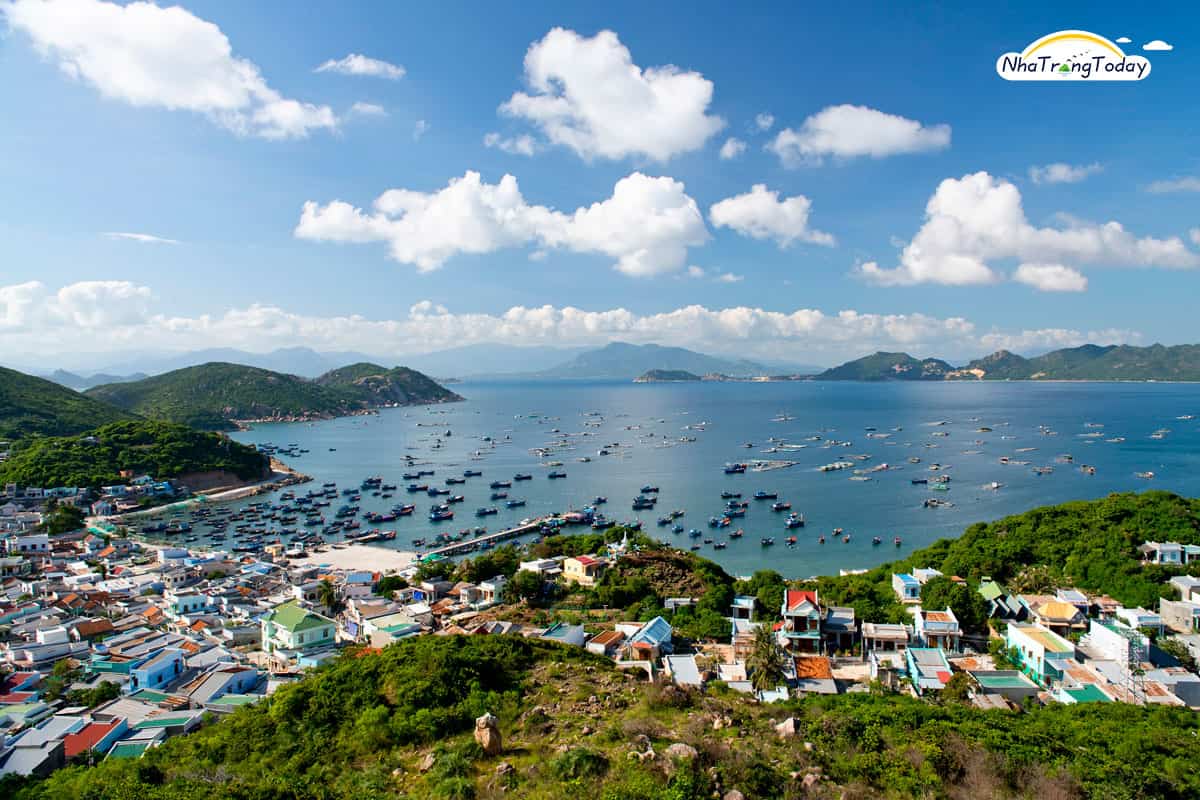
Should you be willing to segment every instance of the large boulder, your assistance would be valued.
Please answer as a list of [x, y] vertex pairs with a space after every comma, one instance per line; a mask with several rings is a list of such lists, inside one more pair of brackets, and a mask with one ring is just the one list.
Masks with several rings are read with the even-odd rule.
[[486, 713], [475, 720], [475, 726], [474, 737], [486, 756], [495, 756], [502, 752], [503, 748], [501, 735], [498, 726], [498, 719], [490, 713]]

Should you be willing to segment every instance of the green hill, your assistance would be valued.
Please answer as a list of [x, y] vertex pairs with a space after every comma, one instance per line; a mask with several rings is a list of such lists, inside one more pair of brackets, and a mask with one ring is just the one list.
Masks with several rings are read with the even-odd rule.
[[634, 382], [641, 383], [664, 382], [679, 382], [698, 381], [702, 380], [701, 376], [695, 374], [684, 370], [675, 370], [653, 369], [647, 371], [638, 377], [634, 379]]
[[207, 430], [226, 430], [234, 428], [236, 420], [329, 418], [392, 403], [415, 404], [460, 399], [421, 374], [400, 368], [393, 370], [362, 364], [331, 372], [315, 380], [242, 365], [215, 362], [177, 370], [142, 380], [101, 386], [88, 390], [87, 395], [149, 418], [176, 422]]
[[[948, 698], [937, 705], [901, 695], [857, 694], [758, 704], [718, 686], [705, 695], [647, 682], [579, 649], [518, 636], [419, 636], [381, 650], [347, 654], [306, 678], [189, 735], [174, 737], [132, 759], [110, 759], [86, 767], [86, 757], [42, 780], [11, 777], [1, 785], [10, 800], [269, 798], [324, 800], [371, 798], [518, 798], [530, 800], [589, 797], [599, 800], [694, 800], [738, 796], [753, 800], [770, 798], [965, 797], [1014, 798], [1185, 798], [1200, 794], [1200, 774], [1193, 767], [1199, 718], [1188, 709], [1107, 704], [1058, 705], [1021, 712], [979, 711]], [[503, 744], [499, 755], [485, 755], [472, 736], [475, 717], [494, 713]], [[781, 738], [773, 725], [794, 717], [795, 735]], [[631, 757], [652, 750], [655, 757]]]
[[57, 436], [82, 432], [109, 423], [133, 418], [132, 414], [48, 380], [0, 367], [0, 440], [10, 441], [36, 435]]
[[956, 369], [938, 359], [918, 360], [904, 353], [879, 353], [852, 361], [815, 376], [819, 380], [937, 380], [941, 379], [1123, 381], [1200, 381], [1200, 345], [1102, 346], [1090, 344], [1057, 350], [1027, 359], [1003, 349]]
[[405, 367], [386, 368], [369, 362], [361, 362], [330, 371], [318, 377], [315, 381], [318, 385], [339, 390], [348, 396], [368, 405], [405, 405], [428, 404], [458, 401], [462, 399], [459, 395], [446, 389], [424, 374]]
[[233, 441], [220, 434], [203, 432], [178, 424], [145, 420], [133, 420], [104, 425], [85, 435], [37, 438], [21, 442], [7, 460], [0, 463], [0, 484], [14, 482], [20, 485], [41, 487], [76, 486], [96, 487], [120, 482], [122, 470], [148, 474], [161, 480], [197, 472], [226, 471], [245, 481], [265, 477], [268, 460], [253, 448]]
[[868, 381], [901, 380], [942, 380], [954, 369], [947, 362], [937, 359], [918, 360], [905, 353], [876, 352], [876, 353], [827, 370], [816, 376], [816, 380], [845, 380]]

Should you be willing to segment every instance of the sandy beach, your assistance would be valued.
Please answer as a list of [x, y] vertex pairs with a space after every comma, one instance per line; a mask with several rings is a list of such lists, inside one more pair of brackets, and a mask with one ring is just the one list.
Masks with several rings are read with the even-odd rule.
[[394, 550], [366, 545], [351, 544], [342, 549], [329, 548], [324, 552], [310, 554], [302, 558], [290, 559], [290, 563], [300, 565], [319, 565], [337, 569], [370, 571], [388, 573], [397, 572], [411, 565], [415, 560], [416, 554], [412, 552]]

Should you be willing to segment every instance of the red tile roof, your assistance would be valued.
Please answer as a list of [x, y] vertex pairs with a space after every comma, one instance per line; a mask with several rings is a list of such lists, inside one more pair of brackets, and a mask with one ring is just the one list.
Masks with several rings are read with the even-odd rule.
[[113, 731], [121, 722], [116, 720], [109, 722], [91, 722], [78, 732], [69, 734], [64, 737], [64, 754], [68, 759], [94, 748], [102, 739]]
[[806, 601], [810, 602], [813, 606], [818, 606], [818, 593], [814, 590], [787, 590], [785, 597], [785, 605], [788, 610], [792, 610], [800, 606]]

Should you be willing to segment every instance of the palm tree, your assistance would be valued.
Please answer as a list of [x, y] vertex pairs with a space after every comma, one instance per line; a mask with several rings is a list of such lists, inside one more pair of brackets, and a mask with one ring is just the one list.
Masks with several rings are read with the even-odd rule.
[[318, 589], [318, 600], [327, 609], [331, 616], [336, 617], [344, 608], [344, 604], [337, 589], [329, 579], [322, 580]]
[[773, 631], [769, 623], [763, 623], [756, 628], [752, 645], [746, 661], [746, 666], [750, 674], [751, 685], [758, 692], [776, 688], [784, 681], [785, 673], [786, 655], [778, 645]]

